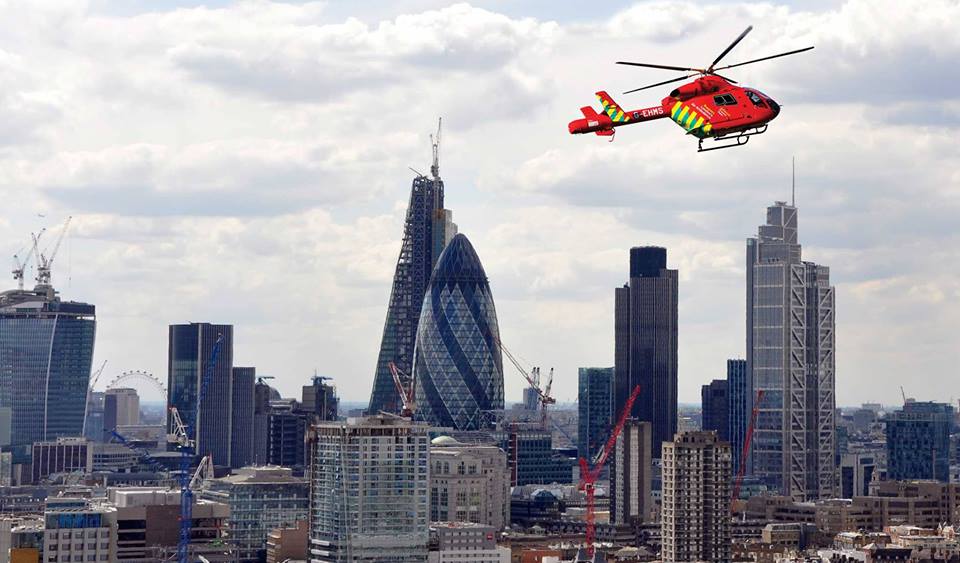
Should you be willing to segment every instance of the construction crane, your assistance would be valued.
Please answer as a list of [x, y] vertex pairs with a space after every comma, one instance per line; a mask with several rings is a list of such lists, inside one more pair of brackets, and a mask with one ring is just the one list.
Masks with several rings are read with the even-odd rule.
[[108, 360], [104, 360], [99, 369], [92, 374], [86, 395], [86, 399], [82, 429], [82, 435], [86, 436], [85, 432], [88, 414], [89, 414], [89, 404], [91, 395], [95, 386], [104, 370]]
[[731, 496], [731, 504], [739, 498], [741, 488], [744, 476], [751, 445], [752, 437], [759, 412], [760, 405], [765, 391], [761, 389], [757, 391], [756, 397], [747, 429], [745, 434], [743, 447], [740, 456], [740, 461], [738, 471]]
[[539, 379], [539, 368], [533, 368], [533, 374], [527, 372], [516, 358], [503, 344], [501, 340], [497, 339], [499, 345], [502, 352], [521, 374], [531, 388], [535, 390], [539, 398], [541, 409], [541, 426], [546, 430], [547, 413], [547, 409], [550, 404], [553, 404], [557, 402], [550, 394], [553, 378], [553, 370], [552, 367], [545, 388], [541, 387]]
[[586, 493], [586, 547], [588, 555], [592, 558], [594, 553], [595, 531], [595, 485], [603, 469], [630, 414], [633, 404], [640, 393], [641, 389], [637, 384], [629, 396], [609, 437], [604, 447], [593, 462], [593, 468], [589, 467], [587, 460], [583, 457], [579, 458], [580, 472], [580, 478], [579, 489]]
[[[43, 252], [37, 251], [37, 273], [36, 280], [39, 285], [50, 285], [51, 281], [51, 271], [53, 263], [64, 237], [68, 229], [73, 216], [68, 216], [54, 245], [52, 251], [50, 251], [49, 256]], [[38, 245], [39, 240], [39, 236], [34, 236], [34, 246]]]
[[402, 403], [401, 416], [408, 418], [412, 418], [416, 410], [415, 393], [415, 380], [413, 376], [408, 376], [399, 369], [394, 362], [390, 361], [388, 365], [392, 375], [395, 386]]
[[222, 345], [223, 335], [219, 334], [213, 346], [209, 360], [204, 369], [196, 399], [196, 410], [193, 422], [184, 423], [176, 407], [170, 409], [173, 429], [180, 449], [180, 467], [179, 476], [181, 493], [180, 532], [177, 554], [177, 562], [182, 563], [189, 563], [189, 547], [192, 530], [192, 512], [194, 496], [191, 484], [193, 480], [190, 469], [197, 445], [197, 439], [193, 437], [193, 427], [198, 418], [201, 405]]
[[37, 235], [31, 234], [33, 243], [30, 249], [24, 258], [21, 260], [18, 254], [14, 254], [13, 258], [15, 266], [12, 272], [19, 290], [23, 290], [24, 286], [25, 270], [31, 259], [37, 252], [37, 248], [40, 237], [46, 230], [42, 229]]

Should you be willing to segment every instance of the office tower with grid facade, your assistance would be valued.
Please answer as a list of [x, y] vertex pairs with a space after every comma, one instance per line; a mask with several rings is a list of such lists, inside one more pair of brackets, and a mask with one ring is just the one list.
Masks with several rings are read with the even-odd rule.
[[[746, 431], [749, 423], [750, 412], [747, 407], [749, 401], [748, 396], [749, 391], [747, 383], [746, 370], [746, 361], [742, 359], [728, 359], [726, 364], [728, 401], [728, 434], [733, 454], [733, 475], [738, 474]], [[749, 455], [748, 457], [745, 472], [749, 471]]]
[[612, 425], [613, 415], [613, 368], [589, 368], [579, 368], [578, 377], [578, 456], [591, 460], [606, 443]]

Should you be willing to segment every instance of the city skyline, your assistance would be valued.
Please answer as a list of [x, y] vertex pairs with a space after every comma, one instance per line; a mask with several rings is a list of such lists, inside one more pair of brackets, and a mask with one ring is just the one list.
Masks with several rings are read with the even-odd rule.
[[[951, 327], [958, 319], [954, 180], [944, 175], [958, 156], [941, 123], [952, 120], [951, 88], [941, 88], [930, 65], [897, 66], [926, 36], [947, 35], [949, 30], [899, 7], [847, 1], [846, 9], [746, 6], [722, 16], [719, 3], [696, 7], [668, 34], [648, 24], [671, 7], [616, 5], [586, 20], [565, 12], [557, 22], [537, 9], [490, 4], [437, 8], [430, 2], [377, 16], [361, 13], [345, 28], [348, 8], [270, 4], [256, 24], [285, 33], [308, 53], [327, 44], [308, 30], [343, 31], [377, 55], [377, 42], [395, 33], [405, 75], [349, 76], [330, 87], [297, 52], [277, 52], [307, 77], [275, 75], [284, 65], [254, 57], [265, 50], [243, 30], [246, 16], [239, 6], [138, 13], [147, 7], [132, 2], [127, 9], [27, 7], [22, 28], [0, 39], [16, 88], [0, 107], [10, 126], [0, 167], [0, 187], [15, 211], [0, 227], [11, 254], [41, 225], [76, 216], [53, 278], [64, 299], [98, 304], [96, 364], [110, 360], [101, 385], [120, 370], [141, 369], [164, 375], [166, 325], [196, 320], [234, 324], [238, 365], [255, 365], [289, 397], [317, 370], [333, 377], [345, 401], [366, 400], [400, 239], [410, 175], [405, 166], [423, 169], [429, 160], [427, 133], [441, 113], [445, 118], [444, 165], [448, 204], [485, 258], [506, 345], [535, 365], [557, 367], [556, 393], [562, 401], [575, 398], [577, 367], [612, 364], [611, 287], [622, 282], [621, 253], [632, 245], [664, 245], [680, 273], [680, 402], [696, 403], [700, 385], [723, 376], [725, 359], [742, 356], [742, 242], [759, 211], [775, 199], [789, 199], [789, 156], [798, 155], [798, 204], [806, 219], [806, 246], [817, 261], [832, 265], [831, 279], [845, 302], [837, 331], [837, 404], [871, 400], [899, 403], [896, 381], [904, 371], [918, 374], [906, 391], [919, 399], [935, 398], [935, 383], [957, 360]], [[737, 79], [764, 86], [792, 112], [762, 139], [737, 153], [693, 156], [669, 126], [623, 133], [613, 145], [559, 137], [570, 111], [592, 93], [584, 84], [627, 89], [651, 76], [611, 65], [619, 57], [646, 50], [678, 62], [697, 62], [705, 48], [749, 21], [757, 28], [742, 46], [752, 51], [789, 44], [817, 44], [810, 59], [744, 71]], [[878, 108], [857, 101], [865, 70], [839, 67], [838, 59], [873, 64], [879, 52], [885, 68], [897, 70], [877, 86]], [[439, 22], [467, 20], [463, 37], [493, 36], [501, 42], [460, 44]], [[382, 122], [359, 120], [343, 104], [373, 104], [385, 113]], [[453, 54], [449, 60], [410, 39], [425, 29]], [[120, 33], [140, 26], [183, 27], [183, 33]], [[522, 380], [505, 374], [507, 401], [518, 401]], [[944, 114], [940, 123], [921, 122], [920, 102]], [[216, 23], [224, 24], [196, 45], [189, 38]], [[897, 84], [927, 85], [921, 99]], [[547, 59], [565, 60], [564, 69], [535, 67]], [[900, 346], [918, 351], [908, 362], [893, 352]], [[922, 130], [904, 143], [904, 124]], [[224, 117], [206, 116], [209, 105], [220, 105]], [[864, 46], [860, 54], [843, 47], [848, 39]], [[122, 61], [117, 52], [138, 53], [137, 61]], [[467, 81], [451, 67], [473, 69]], [[892, 32], [872, 39], [873, 25]], [[722, 178], [714, 174], [719, 163], [730, 166]], [[81, 77], [69, 67], [94, 69]], [[859, 121], [870, 114], [869, 132]]]

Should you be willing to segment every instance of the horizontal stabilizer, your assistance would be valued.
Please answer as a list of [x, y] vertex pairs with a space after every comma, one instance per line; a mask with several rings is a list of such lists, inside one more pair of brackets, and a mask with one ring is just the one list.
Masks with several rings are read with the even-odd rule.
[[583, 114], [586, 119], [591, 120], [599, 120], [599, 115], [591, 106], [585, 106], [579, 109]]

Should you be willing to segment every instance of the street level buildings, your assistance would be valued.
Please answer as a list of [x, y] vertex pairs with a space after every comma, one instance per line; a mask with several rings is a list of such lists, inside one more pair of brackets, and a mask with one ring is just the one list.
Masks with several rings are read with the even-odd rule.
[[[229, 466], [231, 457], [233, 340], [233, 327], [229, 325], [216, 325], [208, 323], [191, 323], [169, 326], [168, 367], [168, 413], [170, 407], [176, 407], [183, 422], [190, 428], [197, 443], [196, 451], [212, 454], [215, 464]], [[221, 348], [209, 374], [209, 380], [204, 383], [204, 373], [210, 362], [215, 343], [222, 336]], [[196, 403], [202, 387], [204, 395], [201, 404]], [[172, 430], [172, 422], [168, 414], [168, 428]]]
[[32, 443], [64, 437], [82, 436], [95, 337], [96, 318], [94, 305], [62, 300], [50, 285], [40, 284], [33, 290], [11, 290], [0, 293], [0, 420], [10, 420], [9, 439], [14, 464], [29, 463]]
[[943, 482], [949, 482], [950, 456], [950, 435], [954, 422], [954, 410], [952, 405], [932, 402], [906, 402], [901, 410], [886, 416], [887, 466], [887, 478], [893, 480], [932, 479]]
[[390, 415], [377, 415], [317, 424], [311, 431], [309, 478], [310, 485], [309, 538], [309, 559], [312, 563], [359, 561], [391, 563], [421, 563], [426, 560], [429, 531], [429, 445], [428, 426]]
[[751, 472], [774, 490], [801, 501], [833, 497], [837, 494], [835, 396], [835, 290], [830, 284], [829, 268], [802, 259], [798, 235], [797, 208], [784, 202], [777, 202], [767, 209], [766, 223], [760, 226], [756, 237], [748, 238], [746, 244], [746, 311], [747, 373], [750, 389], [750, 409], [757, 391], [764, 391], [753, 438]]
[[432, 439], [430, 453], [430, 522], [447, 521], [468, 522], [490, 526], [498, 532], [510, 525], [510, 477], [506, 453], [497, 446], [480, 444], [464, 444], [447, 435]]
[[394, 276], [369, 405], [367, 412], [373, 414], [383, 411], [399, 413], [401, 406], [391, 373], [390, 362], [405, 374], [413, 374], [414, 350], [422, 304], [434, 267], [446, 245], [456, 233], [456, 225], [452, 223], [452, 212], [444, 208], [444, 184], [439, 175], [438, 151], [440, 147], [435, 143], [431, 176], [419, 175], [413, 180], [405, 221], [402, 244]]
[[662, 456], [663, 496], [661, 513], [662, 559], [667, 563], [698, 561], [715, 562], [731, 562], [731, 529], [730, 514], [731, 452], [729, 444], [721, 441], [714, 432], [683, 432], [677, 434], [673, 441], [664, 443]]
[[509, 563], [511, 559], [511, 551], [509, 547], [497, 545], [497, 528], [479, 524], [464, 522], [433, 522], [430, 528], [430, 542], [427, 563]]
[[678, 272], [667, 268], [667, 250], [660, 247], [635, 247], [630, 250], [630, 276], [628, 284], [615, 290], [615, 327], [614, 414], [619, 415], [634, 387], [639, 384], [642, 390], [631, 411], [631, 418], [652, 422], [651, 456], [658, 459], [661, 454], [660, 443], [672, 440], [677, 428], [677, 380]]
[[579, 368], [578, 378], [578, 456], [583, 458], [592, 459], [604, 446], [607, 440], [613, 419], [613, 388], [614, 372], [613, 368], [588, 368]]
[[504, 409], [504, 383], [499, 331], [493, 298], [485, 271], [475, 250], [465, 235], [456, 234], [441, 254], [423, 299], [416, 342], [414, 367], [416, 411], [417, 419], [438, 426], [461, 430], [476, 430], [491, 426], [493, 412]]

